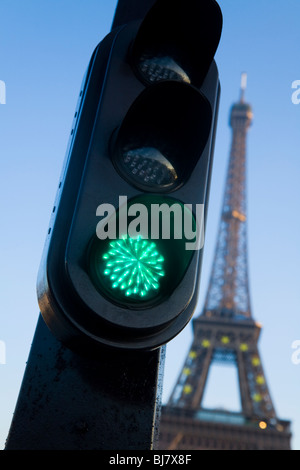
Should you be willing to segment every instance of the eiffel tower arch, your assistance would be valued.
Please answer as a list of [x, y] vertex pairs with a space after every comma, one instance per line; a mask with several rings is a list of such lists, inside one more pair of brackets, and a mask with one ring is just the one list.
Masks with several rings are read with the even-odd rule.
[[[241, 92], [239, 101], [233, 105], [230, 114], [230, 125], [232, 129], [232, 140], [219, 230], [208, 290], [201, 315], [193, 320], [193, 342], [168, 402], [162, 409], [160, 428], [159, 450], [169, 449], [257, 450], [290, 450], [290, 422], [279, 419], [274, 408], [263, 368], [258, 346], [261, 327], [252, 317], [248, 276], [246, 189], [246, 147], [247, 133], [252, 123], [253, 115], [251, 106], [245, 102], [246, 74], [242, 74]], [[204, 409], [203, 398], [211, 367], [216, 361], [222, 364], [231, 363], [237, 368], [241, 406], [241, 412], [232, 412], [215, 409]]]

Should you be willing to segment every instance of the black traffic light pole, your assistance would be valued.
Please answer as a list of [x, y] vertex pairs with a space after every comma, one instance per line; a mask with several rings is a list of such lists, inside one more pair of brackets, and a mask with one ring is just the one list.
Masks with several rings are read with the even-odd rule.
[[[164, 347], [150, 352], [121, 352], [106, 348], [92, 358], [77, 354], [67, 348], [52, 335], [40, 314], [27, 364], [5, 449], [12, 450], [148, 450], [153, 448], [157, 434], [158, 418], [161, 394], [162, 371], [164, 360]], [[131, 20], [143, 17], [155, 0], [119, 0], [116, 10], [112, 28], [126, 23]]]
[[93, 359], [83, 357], [74, 353], [56, 340], [40, 316], [37, 326], [17, 404], [5, 450], [123, 450], [127, 449], [144, 450], [151, 449], [155, 435], [155, 426], [159, 403], [159, 373], [160, 351], [145, 353], [115, 353], [103, 350], [103, 354]]

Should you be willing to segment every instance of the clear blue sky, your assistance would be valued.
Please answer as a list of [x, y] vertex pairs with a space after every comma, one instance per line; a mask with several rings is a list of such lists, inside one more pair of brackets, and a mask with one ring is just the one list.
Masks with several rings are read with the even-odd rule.
[[[220, 0], [224, 18], [223, 37], [216, 57], [220, 75], [222, 90], [201, 289], [199, 309], [200, 313], [209, 277], [219, 221], [231, 136], [228, 120], [230, 107], [239, 95], [240, 74], [245, 70], [248, 74], [247, 100], [253, 105], [254, 121], [248, 137], [248, 204], [250, 280], [253, 315], [263, 326], [260, 349], [270, 390], [279, 417], [293, 420], [293, 449], [300, 449], [300, 366], [292, 363], [292, 343], [300, 338], [300, 232], [299, 213], [300, 191], [300, 105], [292, 104], [292, 81], [299, 80], [300, 0]], [[35, 291], [36, 277], [82, 78], [93, 49], [110, 30], [116, 4], [116, 0], [0, 0], [0, 79], [6, 83], [6, 105], [0, 104], [1, 212], [0, 247], [1, 251], [0, 338], [6, 344], [6, 365], [0, 364], [0, 448], [4, 446], [39, 313]], [[168, 398], [191, 342], [192, 335], [190, 324], [167, 348], [163, 400]], [[214, 400], [217, 405], [226, 399], [216, 386]]]

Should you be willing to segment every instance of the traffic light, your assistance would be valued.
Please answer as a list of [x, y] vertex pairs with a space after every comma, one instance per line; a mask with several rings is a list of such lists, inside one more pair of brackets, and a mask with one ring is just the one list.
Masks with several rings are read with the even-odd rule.
[[180, 332], [190, 320], [196, 304], [202, 254], [201, 233], [207, 209], [220, 86], [214, 56], [221, 36], [222, 14], [215, 0], [158, 0], [143, 19], [115, 29], [97, 46], [90, 61], [81, 89], [65, 163], [60, 181], [38, 277], [38, 298], [42, 315], [50, 330], [66, 345], [82, 350], [99, 345], [125, 349], [155, 349], [166, 343]]

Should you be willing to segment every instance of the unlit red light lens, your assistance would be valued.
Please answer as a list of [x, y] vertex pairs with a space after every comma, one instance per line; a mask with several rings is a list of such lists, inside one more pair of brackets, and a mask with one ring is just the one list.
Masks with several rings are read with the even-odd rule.
[[185, 72], [172, 58], [167, 56], [161, 57], [148, 57], [145, 55], [143, 55], [140, 60], [139, 65], [139, 69], [146, 79], [151, 82], [155, 82], [163, 80], [173, 80], [182, 81], [190, 84], [191, 82], [188, 76]]
[[160, 151], [152, 147], [146, 147], [144, 148], [132, 149], [123, 153], [123, 167], [126, 171], [127, 175], [138, 183], [151, 187], [160, 186], [169, 186], [174, 184], [178, 177], [175, 169], [168, 159], [164, 157]]

